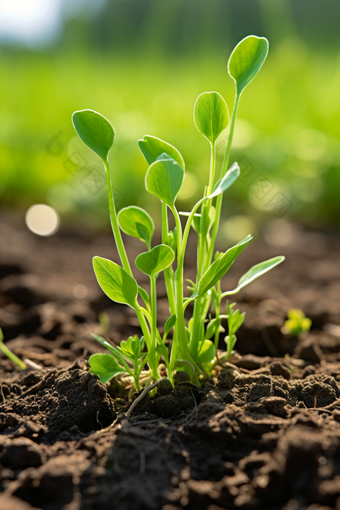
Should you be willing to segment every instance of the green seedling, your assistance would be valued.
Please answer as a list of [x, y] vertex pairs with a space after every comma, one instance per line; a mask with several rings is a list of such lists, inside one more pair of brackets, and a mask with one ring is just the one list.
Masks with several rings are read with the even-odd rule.
[[232, 310], [236, 303], [229, 305], [229, 302], [227, 300], [227, 307], [226, 305], [227, 310], [228, 330], [228, 335], [224, 338], [227, 346], [227, 352], [225, 357], [227, 358], [231, 355], [237, 340], [236, 333], [243, 323], [245, 318], [245, 313], [241, 313], [238, 309]]
[[306, 317], [302, 310], [298, 309], [290, 309], [287, 314], [288, 318], [285, 322], [282, 331], [285, 334], [289, 334], [293, 336], [297, 336], [301, 334], [310, 330], [312, 324], [312, 320], [310, 318]]
[[22, 370], [25, 370], [28, 366], [21, 360], [3, 343], [4, 337], [1, 327], [0, 329], [0, 350], [13, 362]]
[[[172, 383], [175, 370], [179, 369], [189, 372], [192, 382], [199, 384], [200, 379], [211, 372], [211, 368], [217, 361], [217, 350], [220, 333], [224, 331], [221, 325], [223, 318], [228, 320], [227, 350], [224, 358], [229, 357], [235, 345], [237, 331], [244, 319], [244, 315], [227, 303], [227, 314], [221, 314], [222, 301], [225, 297], [235, 294], [245, 286], [283, 261], [284, 257], [275, 257], [254, 266], [241, 277], [235, 289], [222, 292], [221, 279], [253, 238], [249, 235], [222, 253], [215, 252], [215, 243], [220, 219], [223, 195], [239, 176], [240, 170], [237, 162], [229, 166], [229, 161], [239, 101], [246, 86], [255, 78], [266, 58], [268, 51], [268, 42], [265, 38], [250, 36], [242, 40], [233, 51], [228, 61], [228, 71], [235, 84], [235, 99], [230, 119], [227, 104], [218, 92], [205, 92], [198, 97], [194, 106], [194, 122], [197, 129], [209, 143], [210, 151], [209, 177], [202, 197], [190, 212], [178, 212], [176, 200], [184, 181], [185, 163], [179, 151], [172, 145], [154, 136], [146, 135], [137, 143], [148, 165], [145, 180], [145, 189], [160, 200], [162, 243], [153, 247], [154, 223], [149, 214], [140, 207], [131, 206], [123, 209], [117, 214], [112, 188], [109, 155], [115, 136], [114, 128], [103, 116], [91, 110], [83, 110], [73, 113], [73, 126], [83, 142], [99, 155], [105, 165], [109, 202], [110, 220], [121, 264], [96, 256], [93, 260], [94, 271], [99, 285], [107, 296], [115, 302], [123, 303], [134, 309], [141, 327], [142, 338], [131, 337], [118, 348], [100, 337], [93, 335], [111, 354], [93, 354], [89, 361], [93, 372], [99, 374], [103, 383], [122, 372], [132, 377], [136, 388], [140, 388], [141, 375], [146, 384], [160, 378], [160, 367], [166, 367], [168, 377]], [[122, 237], [121, 231], [140, 240], [147, 248], [134, 261], [136, 267], [150, 278], [150, 293], [140, 286], [134, 278]], [[190, 295], [184, 295], [184, 263], [189, 234], [192, 228], [197, 234], [197, 275], [195, 281], [189, 280]], [[158, 330], [156, 282], [161, 272], [164, 276], [169, 307], [169, 317], [164, 326], [163, 337]], [[228, 127], [229, 133], [221, 168], [217, 169], [216, 158], [216, 148], [219, 137]], [[192, 317], [186, 323], [185, 312], [191, 302], [193, 306]], [[169, 215], [173, 215], [175, 228], [169, 230]], [[166, 340], [172, 330], [172, 348], [167, 347]]]

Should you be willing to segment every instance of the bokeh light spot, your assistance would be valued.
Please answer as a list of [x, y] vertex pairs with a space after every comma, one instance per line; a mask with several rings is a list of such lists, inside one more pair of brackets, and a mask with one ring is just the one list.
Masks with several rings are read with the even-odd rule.
[[86, 297], [88, 295], [88, 291], [87, 287], [81, 284], [74, 286], [73, 292], [74, 296], [78, 299], [82, 299]]
[[43, 236], [50, 236], [54, 234], [58, 231], [60, 223], [60, 219], [58, 214], [56, 210], [49, 206], [44, 204], [35, 204], [29, 208], [26, 214], [25, 220], [27, 226], [30, 231], [38, 235]]
[[277, 247], [282, 247], [288, 245], [292, 241], [293, 237], [293, 228], [286, 220], [282, 219], [273, 219], [269, 221], [264, 225], [263, 230], [263, 235], [266, 242], [270, 245]]

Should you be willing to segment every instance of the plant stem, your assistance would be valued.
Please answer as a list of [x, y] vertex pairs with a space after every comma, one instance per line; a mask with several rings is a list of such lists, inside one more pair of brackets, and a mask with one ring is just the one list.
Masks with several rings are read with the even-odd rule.
[[[211, 204], [212, 201], [209, 199], [203, 203], [202, 207], [200, 232], [198, 236], [198, 250], [197, 273], [197, 278], [196, 283], [197, 285], [204, 272], [210, 264], [209, 258], [206, 254], [207, 241], [210, 221], [210, 216], [209, 216]], [[199, 344], [202, 339], [202, 298], [198, 298], [194, 303], [193, 322], [190, 339], [190, 349], [191, 353], [195, 358], [198, 354], [198, 348]], [[212, 193], [215, 178], [216, 158], [216, 143], [211, 143], [211, 151], [209, 177], [209, 182], [207, 192], [208, 196]], [[209, 223], [205, 225], [204, 224], [205, 219]], [[202, 227], [207, 225], [207, 230]]]
[[[108, 194], [109, 204], [110, 220], [113, 233], [119, 256], [122, 263], [124, 269], [133, 277], [133, 275], [126, 252], [119, 227], [115, 208], [113, 192], [112, 188], [111, 179], [110, 169], [108, 161], [103, 160], [106, 172]], [[144, 336], [148, 347], [151, 346], [151, 341], [150, 332], [144, 317], [142, 311], [136, 309], [136, 313]]]
[[111, 181], [110, 167], [108, 161], [104, 161], [106, 171], [107, 183], [108, 195], [109, 203], [110, 221], [118, 252], [123, 267], [131, 276], [132, 274], [131, 269], [122, 238], [117, 218]]
[[157, 361], [156, 351], [157, 337], [156, 333], [157, 327], [157, 300], [156, 283], [156, 279], [155, 275], [150, 277], [151, 311], [152, 318], [151, 327], [151, 346], [149, 352], [149, 363], [154, 377], [156, 381], [159, 377], [157, 370], [158, 360]]
[[[215, 311], [215, 316], [216, 318], [219, 317], [220, 313], [220, 308], [221, 308], [220, 304], [221, 300], [221, 285], [220, 280], [217, 285], [217, 295]], [[215, 333], [215, 337], [214, 341], [215, 347], [215, 352], [217, 353], [219, 338], [220, 333], [219, 329], [220, 329], [221, 322], [219, 319], [219, 325]]]
[[186, 345], [186, 335], [184, 315], [183, 302], [183, 278], [184, 256], [182, 252], [182, 229], [180, 219], [177, 211], [174, 207], [173, 211], [175, 219], [177, 232], [177, 266], [175, 278], [176, 300], [176, 309], [177, 317], [176, 328], [178, 331], [178, 344], [180, 348], [181, 352], [185, 343]]
[[[173, 270], [171, 266], [164, 271], [164, 275], [169, 304], [170, 311], [171, 315], [176, 314], [176, 306], [174, 289], [173, 282]], [[162, 201], [162, 244], [166, 244], [168, 233], [168, 226], [167, 205]]]
[[175, 279], [176, 299], [176, 305], [177, 321], [175, 327], [175, 332], [171, 354], [170, 365], [170, 370], [172, 373], [175, 367], [177, 354], [179, 353], [180, 357], [188, 360], [194, 367], [196, 372], [195, 375], [197, 378], [201, 371], [193, 359], [188, 348], [184, 316], [183, 295], [183, 280], [184, 258], [185, 251], [182, 244], [182, 229], [180, 219], [177, 210], [173, 207], [173, 212], [175, 219], [177, 231], [177, 266]]
[[[220, 178], [222, 178], [225, 174], [228, 166], [235, 125], [240, 96], [236, 91], [235, 99], [233, 109], [230, 125], [230, 129], [226, 148], [222, 165], [221, 169]], [[208, 253], [208, 265], [210, 265], [212, 259], [220, 218], [223, 197], [223, 193], [217, 197], [216, 204], [216, 210], [215, 221], [213, 226], [210, 245]]]
[[13, 353], [10, 350], [4, 343], [3, 345], [3, 334], [1, 328], [0, 330], [0, 350], [13, 362], [17, 365], [18, 365], [21, 370], [25, 370], [28, 366]]

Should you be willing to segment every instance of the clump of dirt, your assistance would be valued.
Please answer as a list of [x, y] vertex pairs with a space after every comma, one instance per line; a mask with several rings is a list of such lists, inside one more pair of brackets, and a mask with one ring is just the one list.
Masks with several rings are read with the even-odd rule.
[[66, 440], [79, 439], [79, 435], [83, 435], [110, 425], [116, 416], [112, 402], [104, 386], [99, 382], [99, 377], [80, 368], [76, 364], [69, 369], [52, 369], [43, 375], [39, 372], [30, 373], [22, 377], [18, 375], [11, 381], [3, 382], [1, 386], [0, 423], [1, 434], [16, 437], [27, 437], [36, 440], [54, 442], [58, 440]]

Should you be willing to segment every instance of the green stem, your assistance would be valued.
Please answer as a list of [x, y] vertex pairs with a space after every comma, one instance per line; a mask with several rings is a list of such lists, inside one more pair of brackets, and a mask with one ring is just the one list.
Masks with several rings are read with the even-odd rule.
[[202, 333], [201, 335], [202, 330], [201, 326], [202, 318], [202, 297], [196, 299], [194, 305], [193, 318], [193, 322], [191, 332], [189, 348], [191, 353], [194, 358], [196, 358], [198, 354], [198, 348], [199, 344], [202, 339]]
[[[209, 215], [212, 200], [207, 200], [202, 204], [201, 219], [201, 230], [199, 234], [198, 249], [197, 276], [196, 285], [210, 264], [209, 257], [206, 256], [207, 240], [210, 220]], [[192, 355], [196, 357], [198, 353], [198, 348], [199, 344], [202, 339], [202, 329], [201, 325], [202, 321], [202, 298], [198, 298], [195, 302], [193, 316], [193, 323], [190, 340], [190, 350]], [[211, 147], [210, 167], [209, 176], [209, 182], [207, 192], [207, 196], [212, 193], [215, 178], [216, 158], [216, 144], [212, 142]], [[207, 229], [203, 229], [204, 221], [208, 222]]]
[[176, 308], [177, 318], [176, 327], [178, 330], [178, 344], [181, 351], [186, 343], [186, 335], [184, 315], [183, 302], [183, 280], [184, 258], [184, 254], [182, 251], [182, 229], [180, 219], [177, 211], [174, 207], [173, 211], [175, 219], [177, 232], [177, 266], [175, 278], [176, 302]]
[[156, 280], [156, 276], [150, 276], [150, 286], [151, 308], [152, 321], [151, 324], [151, 346], [149, 352], [149, 363], [152, 370], [153, 376], [156, 381], [159, 377], [159, 373], [158, 375], [157, 368], [158, 362], [156, 354], [157, 336], [156, 331], [157, 333], [157, 303]]
[[[172, 267], [168, 267], [164, 272], [165, 283], [168, 297], [170, 311], [171, 315], [176, 314], [176, 306], [174, 289], [173, 280], [173, 272]], [[167, 205], [162, 201], [162, 244], [166, 244], [168, 233], [168, 226]]]
[[[220, 178], [222, 178], [225, 174], [228, 166], [235, 125], [240, 96], [236, 90], [236, 94], [233, 109], [230, 125], [230, 129], [226, 148], [222, 165], [221, 169]], [[216, 237], [219, 225], [222, 203], [223, 197], [223, 193], [217, 197], [216, 206], [216, 212], [215, 221], [213, 226], [210, 245], [208, 253], [208, 265], [210, 265], [212, 258], [215, 245]]]
[[176, 297], [176, 303], [177, 321], [175, 327], [175, 332], [171, 354], [170, 363], [170, 371], [173, 372], [176, 362], [176, 358], [178, 354], [182, 358], [186, 359], [195, 367], [195, 377], [197, 378], [201, 371], [191, 356], [187, 343], [184, 314], [183, 297], [183, 281], [184, 259], [185, 250], [183, 249], [182, 240], [182, 229], [180, 219], [177, 210], [173, 207], [173, 213], [175, 218], [177, 233], [177, 265], [175, 281]]
[[18, 365], [21, 370], [25, 370], [27, 367], [27, 365], [14, 354], [7, 346], [3, 344], [3, 335], [1, 329], [0, 330], [0, 350], [13, 362], [17, 365]]
[[216, 144], [215, 142], [211, 144], [211, 152], [210, 167], [209, 178], [208, 191], [208, 195], [212, 193], [213, 188], [215, 179], [216, 159]]
[[[133, 277], [132, 271], [128, 259], [118, 223], [115, 207], [112, 187], [110, 169], [108, 161], [104, 161], [106, 173], [108, 193], [109, 204], [110, 220], [113, 233], [119, 256], [122, 263], [124, 269]], [[136, 313], [144, 336], [148, 347], [151, 346], [151, 341], [150, 332], [142, 312], [136, 308]]]
[[[215, 316], [216, 318], [220, 316], [220, 312], [221, 292], [221, 282], [219, 281], [217, 285], [217, 295], [215, 311]], [[218, 328], [215, 333], [214, 346], [215, 344], [215, 352], [217, 352], [219, 340], [220, 330], [219, 332], [220, 327], [219, 327]], [[219, 326], [220, 326], [221, 322], [219, 319]]]
[[132, 275], [131, 269], [122, 238], [120, 230], [118, 223], [113, 194], [112, 188], [111, 179], [110, 169], [108, 161], [104, 161], [106, 172], [109, 204], [110, 220], [112, 229], [118, 252], [120, 259], [124, 269], [131, 275]]

